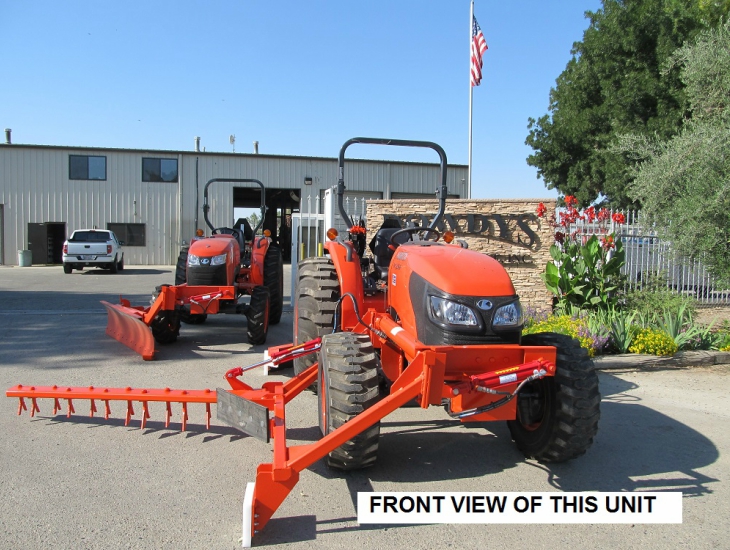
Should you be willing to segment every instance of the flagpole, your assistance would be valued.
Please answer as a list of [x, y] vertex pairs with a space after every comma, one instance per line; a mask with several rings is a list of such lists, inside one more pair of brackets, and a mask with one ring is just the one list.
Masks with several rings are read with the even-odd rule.
[[[473, 94], [473, 87], [471, 83], [471, 66], [470, 66], [469, 89], [469, 125], [468, 148], [468, 175], [467, 198], [472, 198], [472, 116]], [[470, 5], [469, 32], [469, 58], [471, 58], [472, 46], [472, 40], [474, 12], [474, 0], [471, 0]]]

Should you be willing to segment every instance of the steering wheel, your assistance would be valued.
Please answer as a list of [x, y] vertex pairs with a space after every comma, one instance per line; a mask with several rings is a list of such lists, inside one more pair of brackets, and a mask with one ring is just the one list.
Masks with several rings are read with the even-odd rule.
[[236, 241], [241, 241], [239, 232], [235, 229], [223, 227], [219, 228], [212, 229], [212, 234], [228, 234], [233, 236]]
[[395, 237], [404, 234], [409, 234], [409, 240], [413, 241], [413, 234], [422, 232], [427, 235], [431, 233], [436, 235], [434, 242], [438, 241], [440, 237], [440, 232], [433, 228], [414, 226], [416, 227], [410, 227], [404, 228], [394, 232], [391, 236], [390, 239], [391, 244], [397, 247], [400, 243], [396, 242]]

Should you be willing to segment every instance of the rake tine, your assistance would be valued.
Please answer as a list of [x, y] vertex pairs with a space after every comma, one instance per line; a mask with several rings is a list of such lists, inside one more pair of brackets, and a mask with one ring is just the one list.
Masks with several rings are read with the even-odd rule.
[[168, 428], [169, 426], [172, 415], [171, 407], [171, 403], [168, 401], [166, 404], [166, 414], [165, 427]]
[[56, 415], [62, 408], [60, 402], [58, 398], [54, 398], [54, 403], [53, 414]]
[[30, 414], [31, 418], [35, 416], [35, 412], [41, 413], [40, 412], [40, 410], [37, 404], [37, 402], [36, 398], [31, 398], [32, 405], [31, 406], [31, 410]]
[[211, 412], [210, 403], [206, 403], [206, 429], [210, 430], [211, 418]]
[[182, 420], [181, 431], [186, 431], [186, 427], [188, 418], [187, 409], [187, 404], [186, 402], [182, 402]]
[[95, 412], [96, 414], [97, 410], [94, 399], [91, 399], [90, 402], [91, 403], [90, 410], [90, 417], [93, 418]]
[[67, 418], [71, 418], [71, 414], [75, 414], [75, 410], [72, 401], [72, 399], [68, 398], [67, 399], [68, 405], [67, 414]]
[[109, 400], [104, 400], [105, 406], [105, 420], [108, 420], [110, 415], [111, 415], [111, 411], [110, 407]]
[[142, 403], [143, 408], [142, 419], [140, 428], [143, 429], [145, 428], [147, 419], [150, 417], [148, 406], [148, 402], [144, 401]]
[[131, 400], [126, 401], [128, 404], [125, 422], [125, 426], [128, 426], [131, 418], [134, 414], [133, 406]]
[[23, 397], [19, 397], [18, 413], [16, 414], [21, 415], [23, 410], [27, 410], [27, 406], [26, 405]]

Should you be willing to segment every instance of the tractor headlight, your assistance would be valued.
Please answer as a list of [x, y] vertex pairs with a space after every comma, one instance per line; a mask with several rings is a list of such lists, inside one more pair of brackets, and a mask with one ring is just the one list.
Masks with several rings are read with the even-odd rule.
[[199, 257], [195, 255], [189, 254], [188, 257], [188, 265], [191, 266], [199, 266], [200, 264], [200, 259]]
[[523, 320], [522, 309], [519, 301], [515, 301], [498, 308], [494, 313], [492, 325], [495, 329], [508, 328], [516, 328], [523, 325]]
[[474, 327], [480, 326], [475, 312], [470, 308], [462, 304], [434, 296], [430, 296], [429, 306], [429, 311], [431, 318], [439, 324], [443, 324]]
[[211, 265], [224, 265], [226, 262], [227, 254], [220, 254], [222, 255], [218, 255], [211, 258]]

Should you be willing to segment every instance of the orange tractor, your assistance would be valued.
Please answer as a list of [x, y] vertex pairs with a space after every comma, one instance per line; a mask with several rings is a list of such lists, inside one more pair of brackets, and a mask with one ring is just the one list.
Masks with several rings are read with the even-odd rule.
[[[255, 482], [248, 483], [244, 497], [243, 544], [249, 546], [296, 484], [301, 472], [323, 457], [331, 468], [347, 470], [371, 466], [377, 458], [381, 419], [410, 402], [422, 407], [443, 406], [447, 415], [461, 422], [506, 421], [514, 441], [524, 454], [544, 462], [560, 462], [582, 455], [592, 443], [600, 417], [598, 380], [591, 360], [576, 340], [557, 334], [521, 335], [523, 320], [520, 303], [507, 273], [496, 260], [453, 243], [452, 235], [438, 229], [446, 208], [446, 155], [440, 146], [429, 142], [359, 138], [346, 141], [339, 154], [338, 205], [348, 229], [349, 239], [328, 230], [327, 257], [301, 261], [295, 299], [295, 344], [269, 353], [270, 357], [255, 365], [225, 372], [230, 390], [163, 390], [120, 388], [12, 387], [6, 395], [19, 398], [19, 413], [30, 405], [31, 415], [38, 411], [37, 398], [54, 398], [54, 413], [64, 403], [70, 416], [74, 399], [90, 399], [95, 412], [94, 402], [115, 400], [127, 401], [127, 423], [133, 415], [132, 402], [142, 402], [142, 426], [147, 421], [149, 401], [167, 401], [169, 423], [171, 402], [183, 402], [183, 421], [190, 402], [204, 403], [210, 420], [210, 403], [217, 403], [217, 418], [248, 434], [273, 443], [273, 461], [258, 466]], [[366, 258], [364, 231], [353, 224], [343, 207], [345, 150], [354, 143], [432, 148], [440, 155], [441, 175], [438, 213], [428, 227], [382, 227], [370, 242], [371, 256]], [[316, 383], [319, 424], [323, 437], [315, 443], [289, 446], [286, 439], [286, 404], [299, 394]], [[257, 390], [239, 379], [246, 370], [260, 366], [271, 367], [294, 361], [295, 376], [285, 382], [268, 382]]]
[[[175, 284], [157, 287], [150, 306], [131, 306], [128, 300], [121, 299], [120, 305], [102, 301], [108, 312], [107, 334], [136, 351], [146, 360], [154, 359], [154, 343], [167, 344], [176, 341], [182, 322], [197, 324], [203, 323], [209, 314], [224, 313], [245, 314], [247, 318], [247, 338], [251, 345], [265, 344], [269, 324], [277, 324], [281, 318], [283, 306], [283, 267], [281, 251], [266, 234], [257, 237], [256, 232], [262, 225], [266, 210], [264, 185], [256, 179], [230, 179], [214, 178], [207, 182], [204, 189], [203, 204], [204, 219], [212, 233], [210, 237], [197, 236], [191, 240], [190, 248], [181, 250], [176, 269]], [[214, 182], [255, 183], [261, 187], [261, 220], [254, 230], [244, 217], [231, 228], [216, 228], [209, 219], [208, 188]], [[248, 304], [243, 303], [243, 296], [251, 296]]]

